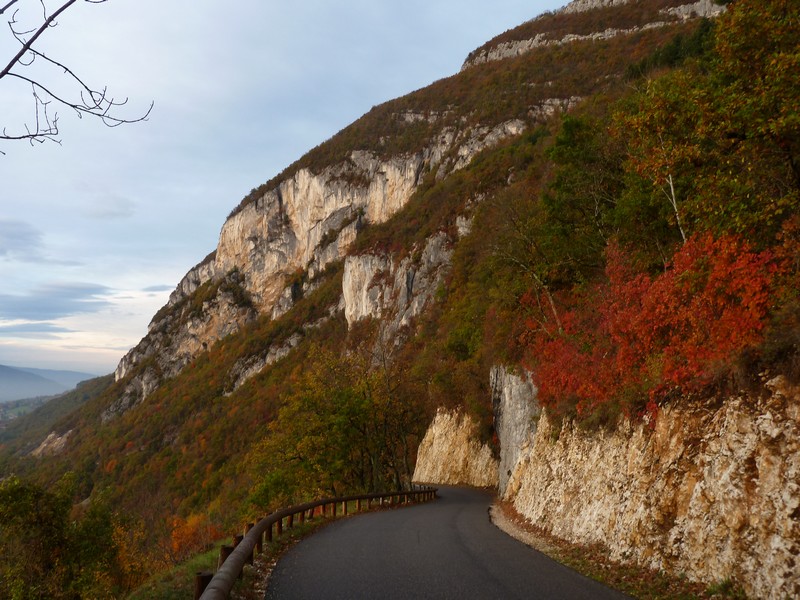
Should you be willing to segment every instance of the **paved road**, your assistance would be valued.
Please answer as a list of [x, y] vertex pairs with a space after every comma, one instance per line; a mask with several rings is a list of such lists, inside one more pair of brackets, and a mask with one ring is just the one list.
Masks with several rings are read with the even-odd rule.
[[350, 599], [408, 600], [413, 599], [567, 599], [620, 600], [628, 597], [582, 576], [501, 532], [489, 521], [488, 512], [491, 496], [480, 491], [442, 487], [439, 500], [406, 508], [370, 513], [335, 522], [293, 547], [275, 566], [266, 594], [266, 600], [321, 599], [327, 600]]

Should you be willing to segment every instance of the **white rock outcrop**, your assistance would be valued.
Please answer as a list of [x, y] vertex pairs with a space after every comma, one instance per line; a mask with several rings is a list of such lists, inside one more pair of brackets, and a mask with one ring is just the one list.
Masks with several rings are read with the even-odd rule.
[[397, 265], [386, 255], [367, 254], [348, 257], [345, 262], [342, 287], [343, 287], [344, 313], [349, 326], [366, 318], [381, 318], [381, 340], [390, 341], [400, 329], [410, 324], [433, 299], [437, 289], [442, 283], [451, 263], [452, 251], [448, 237], [443, 231], [428, 239], [418, 255], [407, 256]]
[[[719, 5], [710, 0], [700, 0], [696, 2], [669, 8], [660, 11], [664, 19], [645, 23], [639, 26], [625, 29], [611, 28], [586, 34], [569, 33], [559, 38], [552, 37], [547, 33], [538, 33], [533, 38], [498, 43], [492, 46], [474, 51], [467, 58], [462, 66], [462, 70], [484, 63], [511, 58], [525, 54], [539, 48], [565, 45], [576, 42], [605, 40], [624, 35], [629, 35], [642, 31], [666, 26], [676, 18], [683, 20], [698, 18], [713, 18], [725, 11], [725, 6]], [[627, 4], [633, 0], [575, 0], [557, 12], [568, 14]]]
[[433, 483], [455, 485], [470, 485], [478, 487], [497, 487], [497, 459], [493, 457], [490, 447], [477, 441], [477, 426], [471, 418], [462, 413], [439, 410], [420, 444], [413, 481], [423, 483]]
[[566, 14], [572, 13], [585, 12], [591, 10], [621, 5], [629, 3], [634, 0], [572, 0], [570, 3], [555, 12], [568, 13]]
[[31, 452], [31, 456], [35, 458], [39, 458], [47, 456], [55, 456], [61, 454], [64, 450], [73, 430], [69, 430], [62, 434], [58, 434], [54, 432], [49, 433], [47, 436], [37, 448]]
[[776, 598], [800, 597], [800, 571], [796, 565], [800, 550], [800, 391], [778, 378], [769, 383], [772, 393], [768, 398], [731, 398], [719, 408], [668, 408], [661, 412], [652, 431], [644, 424], [633, 427], [625, 424], [613, 432], [584, 433], [570, 423], [554, 431], [552, 422], [543, 414], [533, 443], [525, 448], [506, 488], [505, 496], [530, 522], [564, 539], [582, 544], [604, 544], [613, 559], [626, 560], [707, 583], [730, 579], [742, 585], [751, 597]]
[[[507, 137], [521, 134], [526, 124], [517, 119], [491, 127], [457, 128], [443, 127], [420, 152], [383, 159], [370, 152], [353, 150], [345, 161], [331, 165], [316, 173], [308, 169], [301, 169], [252, 202], [246, 204], [232, 214], [223, 225], [216, 250], [184, 277], [171, 296], [167, 308], [178, 307], [206, 283], [220, 280], [235, 272], [241, 285], [252, 303], [252, 308], [233, 314], [224, 297], [204, 305], [203, 313], [186, 322], [176, 323], [174, 313], [155, 318], [146, 337], [122, 358], [115, 372], [117, 381], [124, 378], [146, 359], [155, 358], [160, 368], [136, 376], [141, 380], [129, 384], [125, 393], [104, 413], [108, 419], [138, 403], [163, 379], [174, 376], [199, 353], [261, 313], [277, 318], [290, 309], [295, 299], [294, 290], [286, 285], [301, 271], [313, 278], [328, 265], [344, 256], [364, 222], [374, 224], [386, 221], [406, 204], [427, 172], [436, 168], [441, 175], [465, 167], [477, 153]], [[409, 321], [429, 298], [427, 293], [405, 293], [396, 285], [398, 294], [383, 297], [380, 303], [395, 303], [399, 316], [385, 332], [388, 336]], [[395, 274], [411, 283], [424, 283], [426, 259], [423, 255], [423, 268], [402, 264]], [[420, 120], [425, 115], [409, 112], [400, 117], [409, 122]], [[431, 114], [424, 118], [434, 123], [441, 115]], [[375, 311], [378, 304], [374, 304], [357, 310]], [[425, 289], [425, 285], [415, 285], [418, 292]]]
[[510, 477], [521, 455], [533, 441], [537, 428], [537, 422], [541, 412], [541, 408], [536, 400], [536, 389], [528, 373], [518, 375], [501, 366], [494, 366], [490, 372], [490, 386], [492, 397], [495, 430], [500, 446], [498, 481], [498, 488], [501, 494], [505, 491]]

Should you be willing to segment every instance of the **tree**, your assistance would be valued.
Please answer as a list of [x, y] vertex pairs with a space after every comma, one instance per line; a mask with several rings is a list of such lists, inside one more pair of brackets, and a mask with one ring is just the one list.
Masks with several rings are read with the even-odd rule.
[[76, 484], [74, 474], [68, 473], [50, 490], [12, 476], [0, 481], [0, 597], [14, 600], [102, 598], [119, 597], [143, 576], [134, 568], [140, 555], [130, 544], [125, 547], [125, 555], [121, 554], [124, 527], [102, 499], [95, 499], [74, 507], [72, 503]]
[[[71, 68], [35, 47], [45, 33], [58, 25], [58, 18], [79, 0], [68, 0], [54, 10], [49, 10], [44, 0], [37, 2], [30, 0], [8, 0], [0, 9], [0, 15], [6, 16], [10, 34], [19, 45], [16, 52], [0, 70], [0, 81], [15, 81], [30, 87], [33, 97], [33, 121], [17, 127], [2, 124], [1, 140], [39, 142], [52, 141], [60, 144], [59, 117], [58, 108], [72, 109], [80, 119], [85, 115], [99, 119], [106, 126], [112, 127], [147, 120], [153, 106], [152, 102], [144, 114], [131, 118], [118, 115], [118, 109], [128, 103], [126, 98], [120, 100], [111, 95], [106, 87], [93, 87]], [[88, 3], [101, 4], [108, 0], [83, 0]], [[35, 71], [34, 65], [42, 67]]]
[[388, 357], [365, 350], [342, 356], [317, 348], [309, 356], [306, 369], [296, 377], [293, 392], [286, 397], [277, 417], [270, 425], [269, 434], [251, 451], [250, 462], [257, 479], [251, 499], [260, 507], [273, 507], [323, 495], [337, 495], [345, 492], [395, 489], [410, 481], [413, 440], [409, 439], [419, 417], [418, 407], [400, 397], [398, 386], [400, 379]]

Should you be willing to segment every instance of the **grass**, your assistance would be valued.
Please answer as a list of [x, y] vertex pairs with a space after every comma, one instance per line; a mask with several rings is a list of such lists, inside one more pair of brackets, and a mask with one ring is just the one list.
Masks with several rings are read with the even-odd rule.
[[219, 549], [215, 547], [205, 552], [196, 555], [167, 571], [154, 576], [130, 595], [127, 600], [185, 600], [193, 597], [196, 573], [200, 571], [215, 571], [219, 554]]

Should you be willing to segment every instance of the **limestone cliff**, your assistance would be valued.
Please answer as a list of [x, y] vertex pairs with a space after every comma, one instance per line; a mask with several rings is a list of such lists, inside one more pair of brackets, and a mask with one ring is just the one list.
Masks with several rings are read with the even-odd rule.
[[425, 245], [414, 255], [406, 257], [396, 266], [388, 255], [367, 254], [348, 257], [345, 263], [343, 286], [344, 313], [349, 325], [369, 317], [381, 320], [381, 338], [384, 342], [394, 339], [399, 331], [410, 324], [412, 319], [420, 314], [424, 308], [433, 298], [436, 290], [443, 280], [450, 262], [452, 251], [446, 234], [440, 233], [428, 239]]
[[[659, 12], [657, 17], [626, 28], [607, 28], [601, 31], [592, 31], [587, 33], [571, 32], [556, 36], [549, 31], [538, 32], [525, 39], [516, 39], [489, 44], [470, 54], [462, 66], [462, 70], [484, 63], [512, 58], [532, 51], [537, 48], [562, 45], [576, 42], [605, 40], [622, 35], [628, 35], [648, 29], [664, 27], [678, 20], [697, 18], [714, 18], [724, 11], [725, 7], [710, 0], [698, 0], [692, 3], [676, 2], [674, 6], [664, 8]], [[568, 15], [631, 3], [632, 0], [575, 0], [557, 12]]]
[[[261, 314], [277, 318], [291, 308], [296, 296], [307, 290], [328, 264], [342, 259], [362, 226], [386, 221], [406, 204], [426, 174], [435, 169], [439, 177], [465, 167], [478, 152], [524, 130], [526, 124], [517, 118], [493, 127], [478, 126], [462, 129], [443, 127], [425, 148], [415, 153], [386, 158], [364, 151], [352, 151], [346, 160], [323, 168], [318, 174], [303, 167], [255, 200], [236, 209], [222, 226], [217, 249], [184, 276], [166, 305], [153, 319], [146, 337], [122, 358], [115, 372], [117, 381], [131, 375], [124, 392], [102, 415], [105, 421], [142, 401], [160, 382], [179, 373], [197, 354]], [[348, 292], [357, 282], [352, 279], [361, 264], [369, 270], [370, 261], [381, 262], [381, 271], [391, 270], [396, 284], [379, 299], [386, 311], [392, 303], [396, 317], [384, 331], [387, 339], [413, 318], [430, 298], [449, 256], [444, 238], [435, 237], [421, 252], [420, 264], [406, 262], [390, 269], [386, 258], [355, 257], [349, 264], [344, 306], [350, 320], [359, 309], [375, 313], [377, 306], [357, 308], [353, 303], [355, 295], [366, 292]], [[291, 339], [270, 353], [245, 360], [235, 375], [235, 387], [294, 347]], [[234, 298], [218, 285], [222, 281], [233, 281], [240, 293]], [[306, 274], [305, 291], [290, 281], [299, 273]], [[198, 302], [198, 294], [208, 295], [209, 285], [215, 293]], [[413, 123], [417, 117], [402, 116]]]
[[537, 429], [537, 422], [542, 411], [536, 400], [536, 389], [532, 382], [528, 373], [516, 374], [501, 366], [494, 366], [490, 373], [490, 384], [494, 417], [494, 426], [500, 447], [500, 457], [498, 467], [498, 488], [501, 494], [506, 490], [509, 480], [523, 450], [532, 441]]
[[[800, 552], [800, 390], [778, 376], [767, 383], [765, 395], [731, 397], [714, 406], [694, 404], [669, 407], [662, 411], [653, 426], [623, 422], [613, 431], [586, 432], [570, 422], [559, 427], [536, 406], [535, 390], [527, 380], [496, 368], [492, 373], [496, 420], [495, 425], [500, 447], [499, 476], [501, 495], [532, 523], [570, 542], [604, 545], [612, 558], [666, 571], [709, 584], [731, 578], [754, 597], [783, 598], [800, 596], [800, 573], [795, 565]], [[434, 420], [420, 448], [416, 477], [428, 482], [468, 482], [475, 470], [470, 468], [482, 451], [473, 430], [464, 424], [469, 418], [440, 413]], [[482, 463], [481, 481], [488, 480], [487, 463]]]
[[480, 443], [477, 439], [477, 425], [470, 417], [462, 413], [439, 410], [419, 447], [417, 463], [413, 478], [416, 482], [458, 485], [470, 485], [478, 487], [495, 487], [497, 483], [497, 461], [488, 445]]

